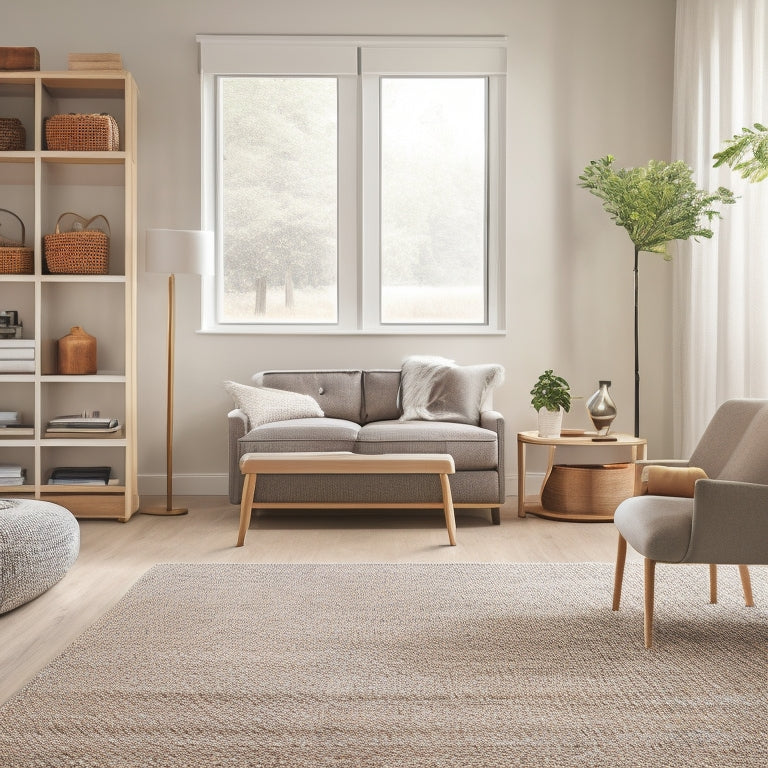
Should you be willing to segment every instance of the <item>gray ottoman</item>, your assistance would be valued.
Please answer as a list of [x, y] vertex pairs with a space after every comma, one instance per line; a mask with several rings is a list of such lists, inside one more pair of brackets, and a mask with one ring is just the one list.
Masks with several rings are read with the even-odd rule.
[[79, 555], [80, 538], [79, 525], [70, 511], [53, 503], [33, 500], [0, 499], [0, 614], [13, 609], [37, 597], [63, 578]]

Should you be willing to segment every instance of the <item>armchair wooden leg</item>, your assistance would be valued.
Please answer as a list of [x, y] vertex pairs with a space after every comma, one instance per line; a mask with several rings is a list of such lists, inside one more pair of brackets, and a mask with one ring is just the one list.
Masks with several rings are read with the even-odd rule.
[[747, 565], [740, 565], [738, 566], [741, 579], [745, 602], [746, 607], [754, 607], [754, 603], [751, 585], [751, 579]]
[[644, 633], [645, 647], [650, 648], [652, 644], [654, 603], [655, 589], [655, 571], [656, 561], [646, 558], [644, 562]]
[[623, 578], [625, 566], [627, 543], [623, 536], [619, 533], [615, 570], [612, 610], [616, 611], [619, 610], [623, 582]]
[[709, 564], [710, 597], [710, 604], [717, 604], [717, 564]]

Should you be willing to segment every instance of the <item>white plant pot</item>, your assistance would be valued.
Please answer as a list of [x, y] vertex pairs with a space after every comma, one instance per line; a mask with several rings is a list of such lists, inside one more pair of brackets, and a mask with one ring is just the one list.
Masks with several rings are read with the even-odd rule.
[[538, 412], [538, 425], [539, 437], [546, 438], [559, 437], [561, 433], [563, 414], [562, 407], [557, 411], [550, 411], [545, 408], [541, 408]]

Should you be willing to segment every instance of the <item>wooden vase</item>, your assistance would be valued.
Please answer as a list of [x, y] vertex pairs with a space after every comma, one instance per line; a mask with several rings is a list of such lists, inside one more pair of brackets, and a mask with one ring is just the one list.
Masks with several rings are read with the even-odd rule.
[[88, 375], [97, 373], [97, 343], [96, 338], [87, 333], [82, 327], [75, 326], [70, 328], [70, 333], [58, 340], [58, 373], [69, 375]]

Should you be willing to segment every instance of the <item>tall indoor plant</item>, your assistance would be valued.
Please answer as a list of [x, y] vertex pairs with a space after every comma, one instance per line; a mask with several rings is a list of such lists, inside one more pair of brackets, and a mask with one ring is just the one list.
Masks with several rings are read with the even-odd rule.
[[758, 182], [768, 178], [768, 127], [756, 122], [752, 128], [744, 127], [741, 132], [726, 140], [724, 148], [713, 156], [715, 168], [725, 164], [739, 172], [743, 178], [753, 182]]
[[634, 246], [634, 345], [635, 393], [634, 434], [639, 437], [639, 360], [638, 315], [638, 256], [640, 252], [660, 253], [670, 260], [667, 245], [670, 241], [701, 237], [711, 238], [714, 234], [701, 220], [709, 221], [721, 215], [714, 204], [731, 204], [736, 202], [732, 192], [721, 186], [716, 192], [708, 192], [698, 189], [692, 177], [692, 169], [682, 161], [669, 163], [652, 160], [645, 166], [617, 170], [613, 166], [615, 158], [609, 155], [588, 164], [579, 178], [581, 186], [602, 200], [604, 208], [617, 225], [625, 228]]

